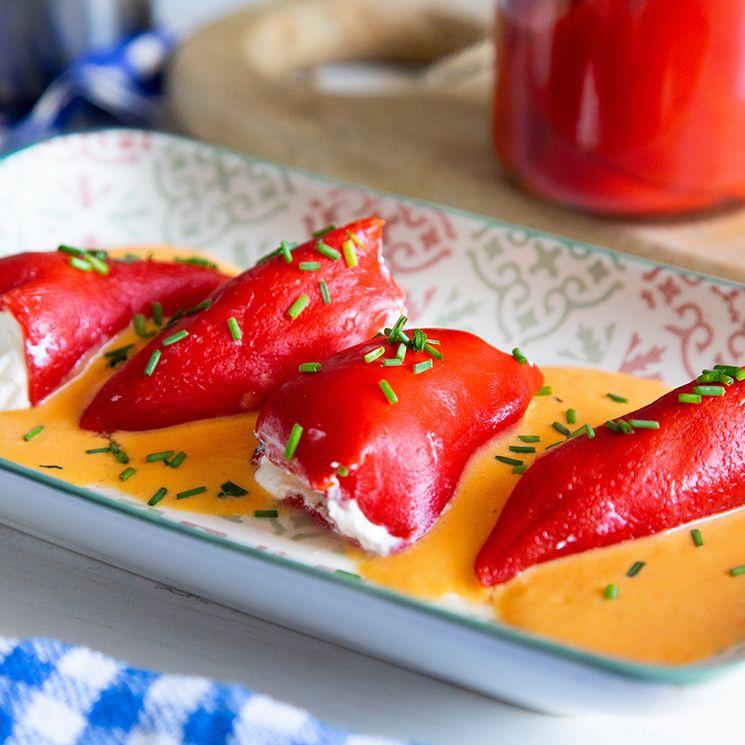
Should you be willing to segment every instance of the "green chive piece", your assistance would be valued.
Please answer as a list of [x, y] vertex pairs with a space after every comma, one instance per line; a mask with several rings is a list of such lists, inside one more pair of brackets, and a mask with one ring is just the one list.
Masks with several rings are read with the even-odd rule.
[[527, 445], [521, 446], [515, 445], [511, 445], [507, 447], [509, 451], [517, 453], [536, 453], [536, 447]]
[[185, 315], [183, 308], [178, 308], [176, 312], [171, 317], [167, 323], [165, 327], [169, 328], [173, 326]]
[[719, 377], [719, 382], [726, 386], [730, 386], [734, 384], [735, 378], [722, 372]]
[[536, 435], [518, 435], [518, 439], [525, 443], [533, 443], [540, 442], [540, 436]]
[[330, 297], [327, 286], [325, 281], [319, 281], [319, 287], [322, 298], [324, 304], [330, 304]]
[[630, 568], [627, 572], [625, 576], [633, 577], [639, 574], [639, 573], [645, 565], [645, 561], [636, 561]]
[[414, 374], [419, 374], [424, 372], [430, 369], [432, 369], [433, 365], [433, 361], [430, 359], [414, 364], [413, 369]]
[[161, 302], [152, 302], [151, 305], [151, 314], [153, 322], [158, 326], [162, 326], [164, 318], [163, 315], [163, 308]]
[[71, 256], [83, 256], [87, 253], [84, 249], [62, 244], [60, 244], [57, 249], [57, 251]]
[[716, 397], [724, 396], [725, 392], [725, 388], [723, 386], [711, 385], [697, 385], [699, 386], [694, 386], [693, 390], [694, 394], [698, 394], [702, 396], [718, 396]]
[[696, 547], [700, 547], [704, 545], [703, 537], [699, 529], [692, 529], [690, 532], [693, 542]]
[[27, 442], [31, 440], [41, 433], [45, 429], [44, 425], [37, 425], [29, 431], [25, 433], [22, 437], [23, 440]]
[[207, 486], [200, 486], [194, 488], [183, 491], [176, 494], [176, 500], [184, 499], [201, 494], [207, 492]]
[[133, 316], [133, 327], [136, 334], [142, 338], [147, 338], [154, 335], [153, 333], [147, 331], [147, 320], [144, 314], [138, 313]]
[[292, 263], [293, 259], [292, 254], [292, 250], [297, 247], [297, 243], [290, 243], [286, 241], [281, 241], [280, 246], [277, 252], [283, 256], [286, 263]]
[[714, 370], [719, 371], [729, 376], [735, 376], [740, 369], [738, 365], [714, 364]]
[[305, 294], [301, 294], [291, 305], [287, 312], [288, 316], [294, 321], [303, 312], [310, 302], [309, 296]]
[[571, 432], [565, 425], [555, 420], [551, 425], [556, 431], [565, 436], [570, 436]]
[[565, 416], [567, 423], [572, 424], [576, 424], [576, 412], [573, 408], [569, 408], [566, 412]]
[[341, 253], [324, 242], [322, 241], [318, 241], [315, 246], [316, 250], [324, 256], [330, 259], [335, 261], [341, 258]]
[[360, 575], [354, 573], [339, 569], [335, 570], [336, 575], [352, 580], [359, 581], [363, 581]]
[[87, 253], [85, 258], [95, 272], [103, 276], [109, 275], [110, 268], [106, 261], [100, 258], [96, 255], [92, 253]]
[[745, 564], [731, 568], [728, 573], [732, 576], [738, 576], [745, 575]]
[[169, 346], [178, 342], [184, 339], [189, 336], [189, 331], [183, 329], [169, 336], [162, 341], [163, 346]]
[[604, 590], [604, 598], [609, 600], [613, 599], [617, 599], [619, 595], [619, 587], [615, 584], [611, 583], [606, 586]]
[[[196, 305], [186, 310], [183, 315], [190, 316], [198, 313], [210, 307], [212, 303], [211, 299], [207, 298]], [[175, 323], [178, 312], [171, 321], [170, 323]]]
[[379, 386], [381, 390], [390, 404], [394, 404], [398, 402], [399, 399], [388, 382], [385, 380], [379, 380]]
[[700, 404], [702, 400], [701, 394], [696, 393], [680, 393], [678, 396], [678, 401], [682, 403], [691, 404]]
[[344, 242], [342, 249], [345, 261], [348, 267], [351, 268], [358, 266], [358, 260], [353, 241], [349, 240]]
[[298, 368], [299, 372], [306, 373], [316, 373], [321, 371], [321, 362], [309, 362], [307, 363], [301, 363]]
[[266, 509], [264, 510], [254, 510], [254, 517], [259, 518], [276, 518], [280, 515], [276, 509]]
[[347, 229], [346, 232], [347, 234], [364, 253], [366, 249], [365, 246], [359, 238], [354, 232]]
[[630, 401], [625, 397], [611, 392], [607, 392], [606, 396], [615, 402], [620, 403], [627, 403]]
[[404, 362], [400, 359], [395, 358], [391, 359], [386, 359], [382, 361], [383, 366], [390, 367], [402, 366]]
[[588, 423], [587, 422], [584, 426], [588, 439], [594, 439], [595, 437], [595, 431], [592, 425]]
[[336, 226], [332, 222], [326, 226], [320, 229], [313, 232], [312, 235], [313, 238], [319, 238], [335, 230], [336, 230]]
[[294, 423], [287, 441], [284, 452], [284, 458], [287, 460], [291, 460], [294, 456], [303, 432], [303, 428], [299, 423]]
[[193, 256], [191, 257], [175, 257], [173, 262], [178, 263], [187, 264], [195, 266], [213, 269], [218, 269], [217, 264], [210, 260], [203, 257]]
[[62, 466], [53, 464], [39, 464], [38, 467], [41, 468], [49, 469], [64, 470]]
[[350, 472], [348, 467], [343, 465], [341, 465], [337, 468], [336, 473], [341, 477], [346, 477], [348, 476]]
[[242, 338], [242, 332], [235, 317], [230, 317], [227, 321], [228, 328], [232, 338], [235, 341], [240, 341]]
[[396, 357], [397, 359], [403, 362], [405, 358], [406, 354], [408, 348], [405, 343], [401, 342], [397, 348]]
[[123, 464], [128, 464], [130, 461], [128, 454], [124, 451], [112, 440], [110, 443], [110, 447], [117, 461]]
[[298, 266], [299, 270], [304, 271], [315, 271], [320, 270], [321, 266], [320, 262], [316, 261], [307, 261], [303, 262], [299, 262]]
[[412, 337], [412, 341], [411, 343], [413, 351], [418, 352], [423, 351], [424, 347], [428, 343], [428, 339], [425, 333], [420, 329], [414, 329]]
[[78, 270], [86, 272], [92, 271], [92, 266], [86, 258], [82, 258], [78, 256], [72, 256], [68, 262], [70, 266]]
[[524, 465], [524, 461], [522, 460], [505, 456], [498, 455], [494, 457], [498, 461], [507, 465], [514, 466], [519, 466]]
[[394, 344], [397, 342], [408, 342], [408, 337], [403, 333], [403, 329], [408, 319], [405, 315], [400, 315], [392, 328], [384, 330], [390, 344]]
[[218, 496], [222, 496], [241, 497], [249, 494], [249, 491], [231, 481], [227, 481], [220, 486], [221, 491]]
[[534, 395], [536, 397], [543, 396], [547, 396], [552, 394], [552, 387], [548, 385], [545, 385], [539, 389]]
[[612, 420], [607, 420], [605, 423], [605, 427], [615, 432], [620, 432], [621, 428], [617, 423]]
[[633, 434], [634, 430], [632, 426], [626, 421], [622, 419], [618, 419], [617, 423], [621, 430], [625, 434]]
[[742, 368], [738, 370], [734, 376], [737, 381], [741, 381], [745, 379], [745, 369], [743, 368]]
[[423, 350], [439, 361], [443, 359], [443, 354], [438, 350], [434, 347], [428, 343], [424, 345]]
[[110, 446], [108, 447], [104, 447], [89, 449], [84, 452], [87, 454], [99, 454], [104, 453], [111, 452], [111, 448]]
[[374, 361], [380, 357], [385, 353], [385, 347], [380, 346], [365, 354], [363, 358], [366, 363], [370, 363]]
[[720, 382], [723, 374], [717, 371], [708, 371], [703, 373], [696, 379], [698, 383], [705, 383]]
[[152, 354], [150, 358], [144, 371], [144, 375], [150, 377], [153, 373], [162, 355], [162, 350], [156, 349]]
[[178, 468], [184, 461], [188, 455], [183, 451], [178, 452], [173, 458], [167, 461], [167, 465], [173, 468]]
[[528, 363], [528, 359], [522, 352], [518, 347], [512, 349], [512, 357], [522, 365]]
[[513, 474], [518, 474], [518, 475], [523, 473], [528, 469], [528, 465], [524, 464], [522, 465], [515, 466], [511, 469]]
[[161, 486], [149, 500], [147, 503], [150, 506], [155, 506], [166, 496], [167, 492], [167, 488]]
[[656, 420], [630, 419], [628, 421], [629, 425], [636, 429], [660, 429], [660, 423]]
[[148, 463], [164, 461], [168, 459], [175, 454], [173, 450], [166, 450], [168, 451], [163, 451], [147, 454], [145, 459]]
[[128, 353], [136, 346], [133, 344], [129, 344], [110, 351], [105, 353], [103, 357], [107, 359], [107, 366], [112, 368], [125, 361], [128, 359]]
[[119, 478], [121, 481], [125, 481], [132, 477], [136, 473], [136, 469], [130, 466], [123, 471], [119, 474]]

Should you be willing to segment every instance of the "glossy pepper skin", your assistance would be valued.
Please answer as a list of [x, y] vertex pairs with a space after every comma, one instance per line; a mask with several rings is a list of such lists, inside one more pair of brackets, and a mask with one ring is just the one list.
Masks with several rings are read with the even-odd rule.
[[623, 418], [659, 421], [660, 429], [636, 429], [632, 435], [613, 431], [604, 426], [597, 429], [595, 438], [579, 437], [545, 453], [521, 476], [475, 562], [476, 574], [485, 586], [505, 582], [531, 566], [568, 555], [659, 532], [745, 504], [745, 383], [736, 383], [726, 388], [724, 397], [703, 396], [700, 404], [679, 403], [678, 394], [692, 392], [694, 384], [687, 384]]
[[29, 401], [35, 406], [63, 383], [77, 364], [128, 325], [136, 312], [150, 315], [152, 302], [160, 302], [165, 313], [173, 313], [178, 307], [188, 307], [200, 301], [228, 278], [212, 269], [187, 264], [142, 260], [127, 262], [107, 258], [108, 274], [79, 270], [69, 265], [69, 257], [60, 252], [27, 252], [0, 259], [0, 310], [10, 312], [22, 328], [29, 381]]
[[[293, 250], [290, 263], [280, 254], [266, 259], [227, 283], [214, 294], [209, 308], [185, 319], [163, 332], [107, 381], [81, 417], [81, 427], [101, 432], [155, 429], [200, 419], [231, 415], [258, 408], [272, 391], [296, 373], [300, 363], [319, 359], [371, 335], [397, 317], [404, 305], [404, 293], [391, 277], [381, 258], [382, 221], [372, 216], [326, 234], [321, 240], [341, 256], [335, 260], [317, 251], [318, 238], [310, 240]], [[344, 243], [352, 242], [358, 263], [350, 267], [342, 254]], [[293, 319], [288, 312], [296, 300], [305, 294], [308, 305]], [[163, 353], [152, 375], [144, 375], [148, 363], [156, 349]], [[184, 330], [189, 336], [169, 346], [163, 346], [164, 339]], [[242, 337], [234, 339], [228, 323], [233, 317]], [[325, 281], [331, 302], [325, 303], [318, 282]], [[318, 270], [302, 270], [304, 262], [319, 262]], [[349, 237], [352, 232], [365, 247], [364, 251]]]
[[[442, 329], [425, 329], [426, 336], [442, 342], [435, 348], [443, 354], [442, 360], [433, 359], [427, 352], [408, 350], [402, 366], [384, 366], [383, 360], [395, 358], [398, 344], [388, 344], [386, 337], [377, 337], [322, 361], [321, 372], [298, 375], [278, 390], [261, 410], [255, 429], [266, 459], [332, 500], [354, 500], [366, 519], [399, 540], [397, 550], [419, 539], [435, 522], [451, 498], [467, 461], [477, 448], [521, 417], [544, 377], [533, 364], [523, 364], [468, 332]], [[286, 460], [284, 450], [295, 422], [305, 428], [293, 458]], [[399, 402], [390, 404], [379, 385], [381, 380], [388, 381]], [[386, 354], [367, 364], [363, 357], [382, 345]], [[413, 365], [432, 360], [431, 368], [415, 375]]]

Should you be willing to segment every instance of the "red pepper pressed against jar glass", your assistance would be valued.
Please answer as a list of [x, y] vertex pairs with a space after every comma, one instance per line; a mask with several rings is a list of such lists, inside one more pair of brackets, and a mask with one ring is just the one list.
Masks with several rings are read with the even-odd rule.
[[497, 82], [494, 109], [494, 136], [497, 153], [507, 173], [535, 194], [593, 211], [621, 214], [658, 214], [682, 212], [725, 204], [745, 197], [745, 0], [499, 0], [497, 18]]

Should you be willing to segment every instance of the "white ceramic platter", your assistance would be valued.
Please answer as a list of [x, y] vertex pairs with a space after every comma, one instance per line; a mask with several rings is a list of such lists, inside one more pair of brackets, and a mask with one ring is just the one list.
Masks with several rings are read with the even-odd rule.
[[[50, 250], [60, 243], [106, 246], [143, 243], [168, 243], [207, 250], [217, 257], [246, 267], [283, 239], [298, 240], [331, 222], [340, 224], [374, 212], [386, 220], [385, 251], [390, 268], [407, 292], [412, 321], [421, 325], [448, 325], [471, 330], [503, 349], [518, 346], [543, 365], [582, 365], [684, 382], [714, 360], [740, 359], [745, 345], [745, 295], [740, 285], [688, 273], [513, 225], [327, 179], [177, 137], [134, 130], [109, 130], [59, 137], [8, 156], [0, 164], [0, 256], [23, 250]], [[351, 567], [335, 543], [301, 516], [269, 521], [207, 517], [145, 506], [118, 494], [81, 489], [6, 461], [0, 461], [0, 520], [51, 541], [240, 609], [476, 690], [544, 711], [631, 710], [684, 702], [742, 677], [741, 650], [696, 665], [666, 666], [639, 664], [582, 652], [444, 607], [420, 601], [334, 573]]]

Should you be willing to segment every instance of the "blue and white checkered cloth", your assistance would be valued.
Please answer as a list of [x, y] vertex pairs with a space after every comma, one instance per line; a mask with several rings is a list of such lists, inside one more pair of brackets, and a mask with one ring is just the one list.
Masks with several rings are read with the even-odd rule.
[[11, 745], [264, 745], [396, 745], [394, 741], [339, 731], [316, 719], [304, 711], [235, 685], [220, 685], [205, 678], [168, 675], [133, 668], [92, 650], [47, 639], [13, 640], [0, 639], [0, 743]]

